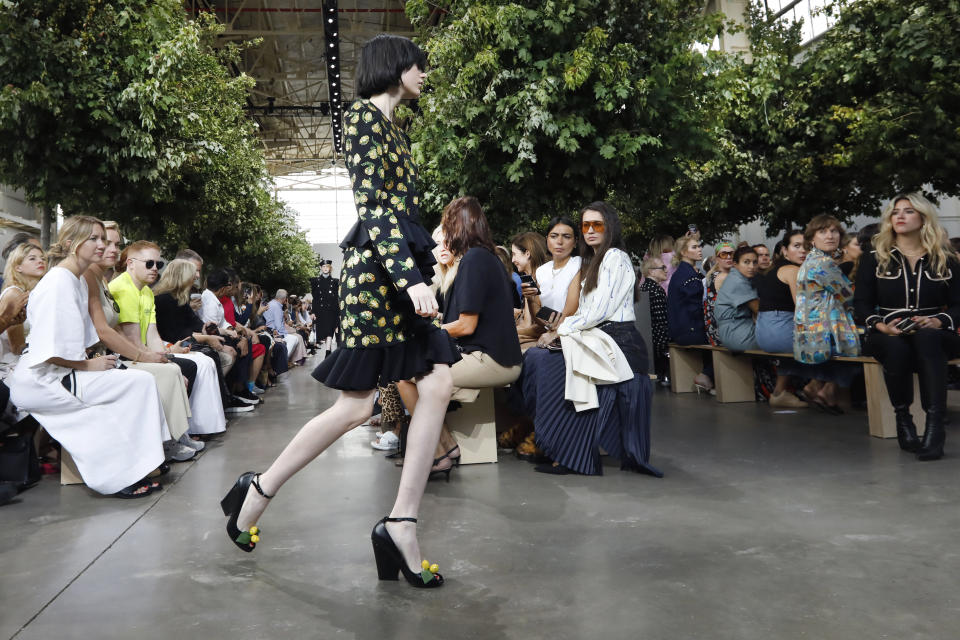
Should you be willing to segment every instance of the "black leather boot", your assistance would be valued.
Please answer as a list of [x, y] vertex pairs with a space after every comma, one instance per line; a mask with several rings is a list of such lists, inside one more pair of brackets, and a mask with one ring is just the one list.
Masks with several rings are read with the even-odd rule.
[[896, 428], [898, 444], [902, 450], [909, 452], [916, 452], [920, 447], [920, 440], [917, 434], [917, 430], [910, 411], [910, 405], [894, 405], [896, 420]]
[[923, 461], [930, 461], [940, 459], [943, 455], [943, 448], [945, 440], [944, 410], [940, 407], [935, 407], [928, 410], [926, 416], [926, 429], [922, 439], [921, 445], [917, 452], [917, 459]]

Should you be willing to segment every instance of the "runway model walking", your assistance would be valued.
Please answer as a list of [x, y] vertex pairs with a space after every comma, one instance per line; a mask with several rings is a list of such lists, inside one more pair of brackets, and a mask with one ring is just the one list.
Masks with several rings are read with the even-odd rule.
[[420, 223], [416, 170], [411, 158], [407, 136], [393, 121], [394, 108], [403, 99], [418, 98], [425, 75], [426, 56], [412, 41], [398, 36], [379, 35], [363, 46], [358, 67], [358, 99], [346, 113], [345, 159], [352, 178], [359, 220], [341, 245], [344, 250], [340, 292], [342, 344], [312, 372], [317, 380], [342, 392], [335, 404], [305, 425], [264, 473], [243, 473], [222, 502], [229, 538], [244, 551], [252, 551], [260, 535], [256, 525], [268, 502], [286, 481], [349, 430], [363, 423], [372, 413], [375, 388], [400, 380], [415, 380], [421, 398], [409, 428], [406, 453], [396, 500], [389, 516], [378, 521], [371, 535], [380, 579], [397, 580], [400, 573], [414, 587], [436, 587], [444, 583], [435, 566], [422, 567], [415, 524], [452, 386], [449, 365], [460, 359], [456, 346], [435, 320], [438, 304], [428, 285], [435, 262], [431, 250], [435, 244]]

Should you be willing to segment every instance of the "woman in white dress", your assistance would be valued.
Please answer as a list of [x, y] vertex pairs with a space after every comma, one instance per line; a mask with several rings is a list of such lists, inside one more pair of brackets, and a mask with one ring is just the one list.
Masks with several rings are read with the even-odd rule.
[[154, 379], [146, 372], [117, 368], [117, 356], [110, 355], [87, 359], [86, 349], [99, 341], [88, 311], [88, 290], [81, 273], [103, 256], [105, 232], [101, 222], [87, 215], [67, 218], [47, 258], [54, 264], [32, 292], [26, 315], [31, 328], [26, 348], [14, 372], [8, 380], [13, 404], [28, 412], [71, 454], [86, 484], [95, 491], [120, 497], [144, 497], [160, 486], [143, 481], [144, 477], [164, 462], [162, 442], [171, 438]]

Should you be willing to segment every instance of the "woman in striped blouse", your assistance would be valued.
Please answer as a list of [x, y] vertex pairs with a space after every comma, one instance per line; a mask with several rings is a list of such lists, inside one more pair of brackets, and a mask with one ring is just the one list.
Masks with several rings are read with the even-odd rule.
[[561, 336], [569, 336], [595, 328], [609, 335], [617, 344], [634, 375], [624, 382], [597, 385], [598, 408], [576, 411], [571, 403], [565, 400], [566, 369], [562, 352], [540, 348], [529, 349], [524, 356], [522, 386], [525, 408], [534, 421], [537, 444], [553, 462], [537, 466], [537, 471], [558, 474], [576, 473], [602, 475], [599, 447], [621, 461], [621, 468], [661, 476], [658, 470], [649, 465], [650, 440], [649, 433], [652, 387], [648, 375], [648, 359], [643, 340], [636, 328], [633, 295], [636, 276], [628, 254], [623, 250], [619, 217], [615, 209], [605, 202], [593, 202], [581, 212], [583, 234], [580, 243], [583, 282], [577, 312], [563, 320], [556, 333]]

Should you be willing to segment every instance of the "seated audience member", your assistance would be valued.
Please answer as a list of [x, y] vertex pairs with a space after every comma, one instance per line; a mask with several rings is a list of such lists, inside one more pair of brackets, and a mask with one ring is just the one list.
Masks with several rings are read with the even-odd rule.
[[[454, 267], [447, 273], [442, 287], [444, 312], [442, 328], [455, 340], [463, 358], [451, 366], [454, 399], [471, 395], [457, 392], [504, 386], [515, 382], [520, 373], [521, 353], [513, 321], [511, 283], [495, 253], [488, 221], [475, 197], [460, 197], [448, 204], [442, 215], [442, 227], [446, 246], [454, 258]], [[432, 472], [448, 474], [454, 463], [460, 457], [459, 448], [445, 424], [441, 433]], [[397, 384], [405, 404], [411, 415], [415, 413], [418, 396], [416, 386], [409, 382]]]
[[154, 293], [149, 286], [157, 281], [159, 269], [163, 266], [158, 245], [148, 241], [136, 241], [122, 252], [118, 265], [125, 269], [107, 285], [117, 305], [119, 329], [128, 339], [155, 352], [178, 354], [174, 362], [187, 359], [196, 365], [196, 377], [190, 397], [191, 412], [189, 434], [194, 435], [205, 435], [223, 432], [226, 426], [216, 365], [203, 354], [193, 353], [186, 347], [175, 345], [168, 348], [158, 333]]
[[251, 313], [250, 326], [260, 337], [262, 343], [270, 342], [269, 355], [268, 386], [273, 386], [278, 377], [287, 373], [289, 369], [286, 341], [277, 338], [267, 325], [264, 315], [268, 309], [268, 304], [264, 299], [264, 293], [260, 285], [254, 285], [254, 297], [251, 306]]
[[839, 267], [845, 276], [849, 279], [859, 260], [862, 253], [862, 248], [859, 243], [859, 232], [847, 235], [841, 248], [841, 256], [839, 260]]
[[307, 355], [305, 347], [300, 336], [288, 326], [285, 317], [284, 306], [287, 301], [288, 295], [287, 291], [283, 289], [278, 289], [273, 300], [269, 301], [268, 308], [263, 315], [266, 325], [280, 338], [285, 342], [288, 350], [290, 366], [298, 366], [304, 363]]
[[238, 306], [236, 301], [242, 298], [241, 281], [232, 270], [228, 269], [227, 274], [229, 278], [229, 290], [222, 293], [219, 298], [224, 316], [224, 322], [232, 327], [237, 334], [241, 351], [247, 354], [243, 360], [242, 366], [236, 371], [236, 382], [244, 388], [239, 389], [239, 396], [248, 400], [256, 400], [255, 394], [262, 394], [264, 390], [256, 386], [255, 382], [263, 365], [266, 352], [266, 348], [259, 342], [259, 335], [237, 320]]
[[880, 224], [876, 223], [872, 223], [861, 228], [857, 233], [857, 244], [859, 248], [859, 252], [854, 261], [849, 273], [846, 273], [854, 286], [855, 290], [856, 281], [856, 277], [860, 261], [864, 254], [869, 254], [873, 249], [873, 237], [880, 231]]
[[673, 262], [675, 243], [674, 237], [664, 234], [660, 234], [653, 237], [648, 247], [645, 258], [659, 258], [665, 267], [665, 279], [659, 283], [666, 295], [669, 284], [669, 281], [675, 270]]
[[188, 348], [196, 354], [205, 356], [213, 363], [217, 377], [220, 401], [224, 413], [233, 414], [252, 411], [254, 407], [249, 403], [232, 395], [224, 381], [222, 356], [227, 362], [232, 363], [237, 352], [226, 344], [222, 336], [205, 333], [203, 323], [193, 311], [190, 302], [190, 294], [195, 278], [196, 263], [192, 260], [176, 259], [169, 264], [154, 288], [154, 299], [157, 333], [164, 342]]
[[503, 246], [497, 245], [494, 250], [495, 254], [501, 261], [513, 284], [511, 292], [513, 296], [513, 309], [521, 309], [522, 299], [521, 293], [522, 289], [522, 281], [513, 264], [510, 252]]
[[764, 274], [770, 269], [773, 263], [772, 257], [769, 248], [763, 244], [756, 244], [752, 246], [758, 257], [757, 266], [758, 274]]
[[[9, 258], [15, 249], [24, 244], [30, 244], [42, 251], [42, 246], [39, 239], [33, 234], [25, 232], [18, 232], [12, 236], [5, 246], [0, 254], [4, 262], [4, 269]], [[4, 280], [0, 280], [0, 287], [4, 285]]]
[[[545, 346], [557, 338], [555, 331], [562, 319], [576, 312], [580, 290], [580, 260], [577, 247], [578, 241], [577, 225], [567, 217], [559, 216], [550, 220], [546, 228], [547, 250], [551, 259], [539, 266], [534, 273], [538, 291], [527, 289], [524, 312], [517, 320], [517, 330], [523, 352], [535, 345]], [[536, 447], [532, 423], [527, 417], [523, 417], [497, 437], [500, 448], [510, 449], [514, 448], [521, 459], [536, 460], [541, 454]], [[545, 308], [549, 311], [548, 321], [536, 316]]]
[[85, 483], [96, 492], [127, 498], [143, 497], [160, 488], [159, 484], [144, 479], [164, 462], [163, 442], [171, 438], [154, 378], [144, 371], [117, 368], [115, 354], [87, 359], [86, 349], [99, 341], [89, 314], [87, 284], [81, 275], [92, 264], [98, 262], [105, 247], [103, 225], [98, 219], [86, 216], [70, 216], [61, 225], [57, 243], [51, 247], [48, 258], [51, 267], [32, 292], [27, 310], [27, 321], [31, 328], [25, 351], [8, 381], [12, 401], [19, 409], [29, 412], [71, 455]]
[[[580, 254], [582, 261], [583, 285], [577, 312], [563, 320], [558, 330], [563, 352], [533, 347], [524, 354], [522, 384], [524, 406], [534, 421], [537, 444], [554, 463], [538, 465], [537, 471], [558, 474], [575, 473], [601, 475], [600, 448], [621, 461], [621, 468], [661, 476], [660, 472], [649, 464], [650, 443], [649, 434], [652, 391], [644, 342], [636, 328], [633, 296], [636, 276], [628, 254], [623, 250], [619, 217], [615, 209], [605, 202], [593, 202], [582, 210]], [[580, 364], [598, 359], [585, 357], [589, 350], [603, 353], [602, 364], [585, 372]]]
[[642, 262], [642, 273], [644, 280], [639, 286], [639, 291], [648, 291], [651, 323], [651, 331], [654, 365], [654, 370], [661, 385], [668, 385], [669, 367], [669, 357], [668, 353], [669, 333], [667, 314], [667, 298], [661, 284], [667, 280], [666, 267], [661, 259], [655, 256], [649, 256]]
[[568, 317], [576, 312], [580, 296], [580, 278], [582, 261], [578, 254], [579, 236], [574, 222], [568, 218], [561, 216], [552, 219], [547, 225], [547, 246], [551, 259], [536, 269], [536, 278], [539, 294], [528, 295], [531, 303], [531, 309], [535, 316], [546, 307], [551, 313], [549, 321], [538, 320], [546, 325], [547, 332], [540, 337], [537, 343], [544, 347], [556, 338], [556, 330], [564, 318]]
[[718, 294], [723, 284], [733, 267], [733, 256], [735, 249], [730, 242], [722, 242], [715, 246], [715, 262], [713, 267], [708, 271], [704, 280], [705, 292], [703, 304], [703, 314], [706, 334], [709, 342], [715, 346], [720, 344], [715, 313], [715, 307]]
[[[704, 288], [702, 275], [695, 269], [695, 263], [702, 258], [702, 248], [698, 234], [687, 234], [677, 239], [673, 259], [676, 269], [670, 281], [667, 300], [669, 334], [671, 341], [681, 345], [695, 345], [708, 344], [703, 311]], [[704, 370], [696, 376], [694, 381], [696, 388], [709, 390], [713, 388], [712, 375], [712, 360], [709, 353], [703, 352]]]
[[309, 336], [312, 323], [311, 319], [304, 313], [304, 300], [298, 296], [291, 295], [288, 299], [288, 330], [292, 329], [299, 335], [310, 355], [316, 354], [316, 348], [310, 341]]
[[[0, 300], [8, 296], [15, 296], [19, 294], [29, 294], [46, 272], [46, 262], [43, 250], [28, 241], [17, 246], [8, 256], [3, 276], [3, 288], [0, 294]], [[0, 368], [8, 373], [12, 370], [24, 348], [28, 327], [23, 324], [15, 324], [8, 327], [0, 337]]]
[[827, 363], [834, 356], [858, 356], [860, 352], [860, 339], [853, 319], [851, 283], [839, 268], [834, 256], [844, 237], [844, 232], [838, 220], [830, 215], [823, 214], [813, 217], [804, 232], [804, 240], [808, 253], [797, 274], [797, 292], [793, 352], [797, 362], [820, 365], [810, 377], [823, 383], [817, 395], [806, 398], [820, 409], [833, 414], [843, 413], [836, 400], [837, 386], [849, 386], [858, 371], [844, 363]]
[[204, 261], [198, 253], [188, 248], [186, 248], [179, 251], [175, 258], [181, 260], [187, 260], [194, 264], [196, 269], [196, 275], [193, 290], [191, 293], [190, 306], [193, 311], [199, 315], [202, 309], [202, 299], [201, 294], [202, 288], [202, 273]]
[[[272, 334], [262, 321], [261, 315], [266, 306], [262, 301], [263, 296], [262, 289], [256, 283], [245, 282], [240, 285], [244, 302], [239, 309], [236, 321], [240, 324], [250, 329], [257, 337], [257, 341], [265, 348], [265, 355], [261, 369], [255, 384], [263, 390], [275, 386], [271, 379], [276, 379], [277, 373], [273, 367], [275, 344]], [[284, 360], [286, 353], [284, 348]]]
[[[758, 298], [758, 310], [755, 338], [759, 349], [771, 353], [793, 353], [795, 323], [794, 319], [797, 287], [797, 273], [807, 254], [802, 231], [788, 230], [781, 241], [776, 244], [782, 248], [770, 269], [755, 279]], [[777, 408], [801, 408], [809, 406], [788, 390], [790, 375], [803, 375], [803, 367], [791, 360], [778, 361], [776, 383], [769, 399], [770, 406]], [[810, 386], [809, 393], [815, 393], [816, 389]]]
[[224, 372], [233, 395], [246, 402], [257, 404], [261, 402], [260, 398], [246, 387], [253, 364], [253, 354], [251, 350], [251, 342], [246, 336], [245, 330], [238, 330], [235, 325], [232, 302], [228, 302], [229, 310], [220, 302], [222, 298], [231, 296], [234, 289], [234, 282], [231, 269], [219, 268], [211, 271], [206, 280], [206, 287], [201, 295], [201, 305], [200, 316], [205, 325], [205, 330], [209, 332], [218, 332], [237, 354], [228, 367], [229, 360], [222, 351], [218, 355], [223, 359]]
[[[915, 453], [920, 461], [941, 459], [945, 440], [947, 361], [960, 355], [960, 261], [949, 249], [946, 232], [939, 223], [936, 207], [919, 193], [897, 194], [882, 213], [880, 230], [874, 238], [872, 251], [863, 255], [857, 274], [854, 301], [858, 320], [868, 328], [864, 350], [882, 363], [887, 392], [895, 411], [898, 442], [902, 450]], [[918, 373], [921, 404], [926, 414], [926, 428], [921, 441], [909, 410], [914, 398], [913, 371]]]
[[542, 265], [547, 262], [547, 245], [544, 237], [535, 232], [525, 232], [515, 236], [511, 241], [512, 263], [521, 277], [533, 278], [533, 281], [521, 282], [521, 290], [522, 299], [519, 313], [516, 317], [515, 325], [522, 351], [534, 345], [545, 330], [545, 325], [535, 316], [540, 308], [540, 291], [536, 278], [536, 274]]
[[756, 276], [758, 258], [754, 249], [748, 245], [737, 249], [733, 255], [734, 266], [724, 283], [723, 287], [718, 294], [715, 312], [718, 326], [718, 332], [721, 343], [732, 351], [745, 351], [757, 348], [755, 336], [755, 317], [759, 309], [758, 295], [751, 280]]
[[138, 342], [133, 342], [117, 330], [119, 315], [113, 298], [108, 289], [107, 277], [112, 276], [120, 253], [119, 245], [122, 237], [117, 223], [108, 220], [104, 223], [105, 233], [105, 248], [100, 261], [89, 266], [83, 275], [88, 291], [88, 310], [100, 341], [100, 349], [125, 359], [124, 366], [145, 371], [153, 376], [159, 392], [163, 409], [172, 439], [163, 444], [167, 460], [184, 461], [192, 459], [196, 452], [204, 448], [203, 443], [192, 440], [188, 435], [190, 410], [188, 391], [184, 383], [185, 376], [193, 385], [196, 378], [196, 364], [188, 360], [182, 360], [178, 363], [168, 362], [167, 354], [146, 349]]

